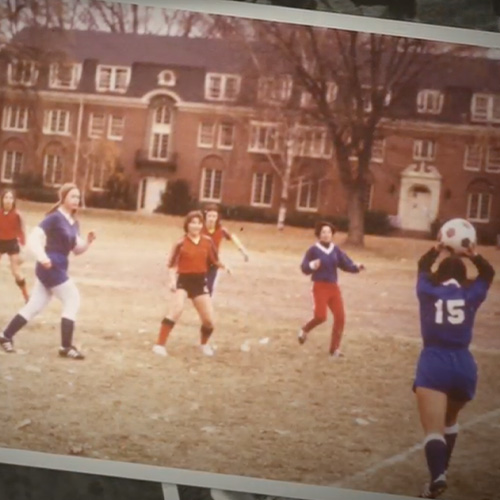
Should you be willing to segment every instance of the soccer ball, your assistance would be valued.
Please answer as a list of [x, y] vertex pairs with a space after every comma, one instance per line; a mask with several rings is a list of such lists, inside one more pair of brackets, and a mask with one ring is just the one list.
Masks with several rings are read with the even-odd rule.
[[453, 251], [458, 254], [462, 254], [471, 246], [476, 244], [477, 240], [476, 230], [472, 224], [464, 219], [456, 218], [448, 221], [442, 226], [438, 234], [438, 241], [444, 245], [448, 249]]

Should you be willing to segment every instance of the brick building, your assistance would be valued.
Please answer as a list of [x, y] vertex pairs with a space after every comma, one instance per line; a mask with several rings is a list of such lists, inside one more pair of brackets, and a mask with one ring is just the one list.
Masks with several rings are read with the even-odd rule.
[[[243, 48], [224, 40], [76, 31], [60, 33], [26, 29], [15, 39], [16, 45], [28, 48], [24, 57], [0, 57], [0, 184], [9, 185], [17, 174], [31, 171], [41, 175], [46, 186], [55, 187], [67, 180], [80, 180], [90, 151], [104, 159], [112, 145], [113, 154], [137, 187], [137, 210], [154, 211], [168, 182], [178, 178], [188, 181], [192, 195], [201, 201], [215, 201], [227, 206], [250, 206], [273, 213], [277, 212], [281, 193], [280, 178], [269, 162], [269, 153], [279, 152], [279, 123], [259, 112], [258, 102], [292, 100], [298, 108], [309, 106], [309, 96], [287, 75], [272, 77], [250, 73], [251, 59]], [[366, 201], [370, 209], [384, 211], [398, 220], [404, 230], [428, 231], [433, 220], [461, 216], [473, 221], [480, 232], [493, 238], [500, 230], [500, 61], [485, 58], [457, 57], [441, 72], [424, 73], [412, 90], [381, 124], [381, 138], [375, 142], [372, 153], [372, 186]], [[325, 130], [320, 127], [303, 127], [295, 149], [298, 176], [294, 180], [290, 198], [290, 210], [335, 215], [344, 213], [346, 201], [335, 169], [332, 148]], [[88, 180], [91, 191], [103, 191], [113, 163], [105, 160], [93, 164]], [[327, 98], [334, 101], [338, 90], [332, 84]], [[34, 61], [43, 53], [43, 63]]]

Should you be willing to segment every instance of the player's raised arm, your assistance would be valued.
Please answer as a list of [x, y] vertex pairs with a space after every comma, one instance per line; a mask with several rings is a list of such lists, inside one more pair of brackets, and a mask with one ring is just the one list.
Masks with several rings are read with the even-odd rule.
[[249, 257], [248, 253], [245, 247], [239, 239], [235, 234], [231, 233], [224, 228], [223, 229], [228, 238], [229, 239], [233, 242], [243, 256], [243, 257], [246, 263], [247, 261], [248, 263]]
[[418, 273], [430, 273], [433, 265], [437, 259], [442, 249], [442, 244], [437, 244], [431, 248], [423, 255], [421, 257], [418, 262]]
[[466, 254], [476, 267], [478, 271], [478, 275], [476, 280], [481, 280], [487, 284], [488, 288], [492, 283], [495, 275], [495, 271], [491, 264], [482, 256], [471, 249], [471, 252]]

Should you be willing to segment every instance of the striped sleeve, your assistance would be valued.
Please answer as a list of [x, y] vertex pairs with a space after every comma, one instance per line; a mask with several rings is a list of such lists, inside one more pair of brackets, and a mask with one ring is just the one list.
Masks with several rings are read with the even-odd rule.
[[208, 265], [212, 265], [218, 267], [222, 267], [222, 265], [219, 260], [218, 253], [216, 246], [212, 239], [208, 237], [206, 237], [207, 245], [209, 245]]

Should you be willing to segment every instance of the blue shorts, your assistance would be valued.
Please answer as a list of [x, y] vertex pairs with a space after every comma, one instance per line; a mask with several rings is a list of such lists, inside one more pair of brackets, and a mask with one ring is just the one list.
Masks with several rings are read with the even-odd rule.
[[417, 364], [416, 373], [413, 390], [419, 387], [431, 389], [444, 393], [451, 399], [460, 402], [466, 402], [473, 399], [476, 391], [478, 374], [476, 362], [468, 349], [450, 350], [431, 347], [427, 347], [422, 350]]

